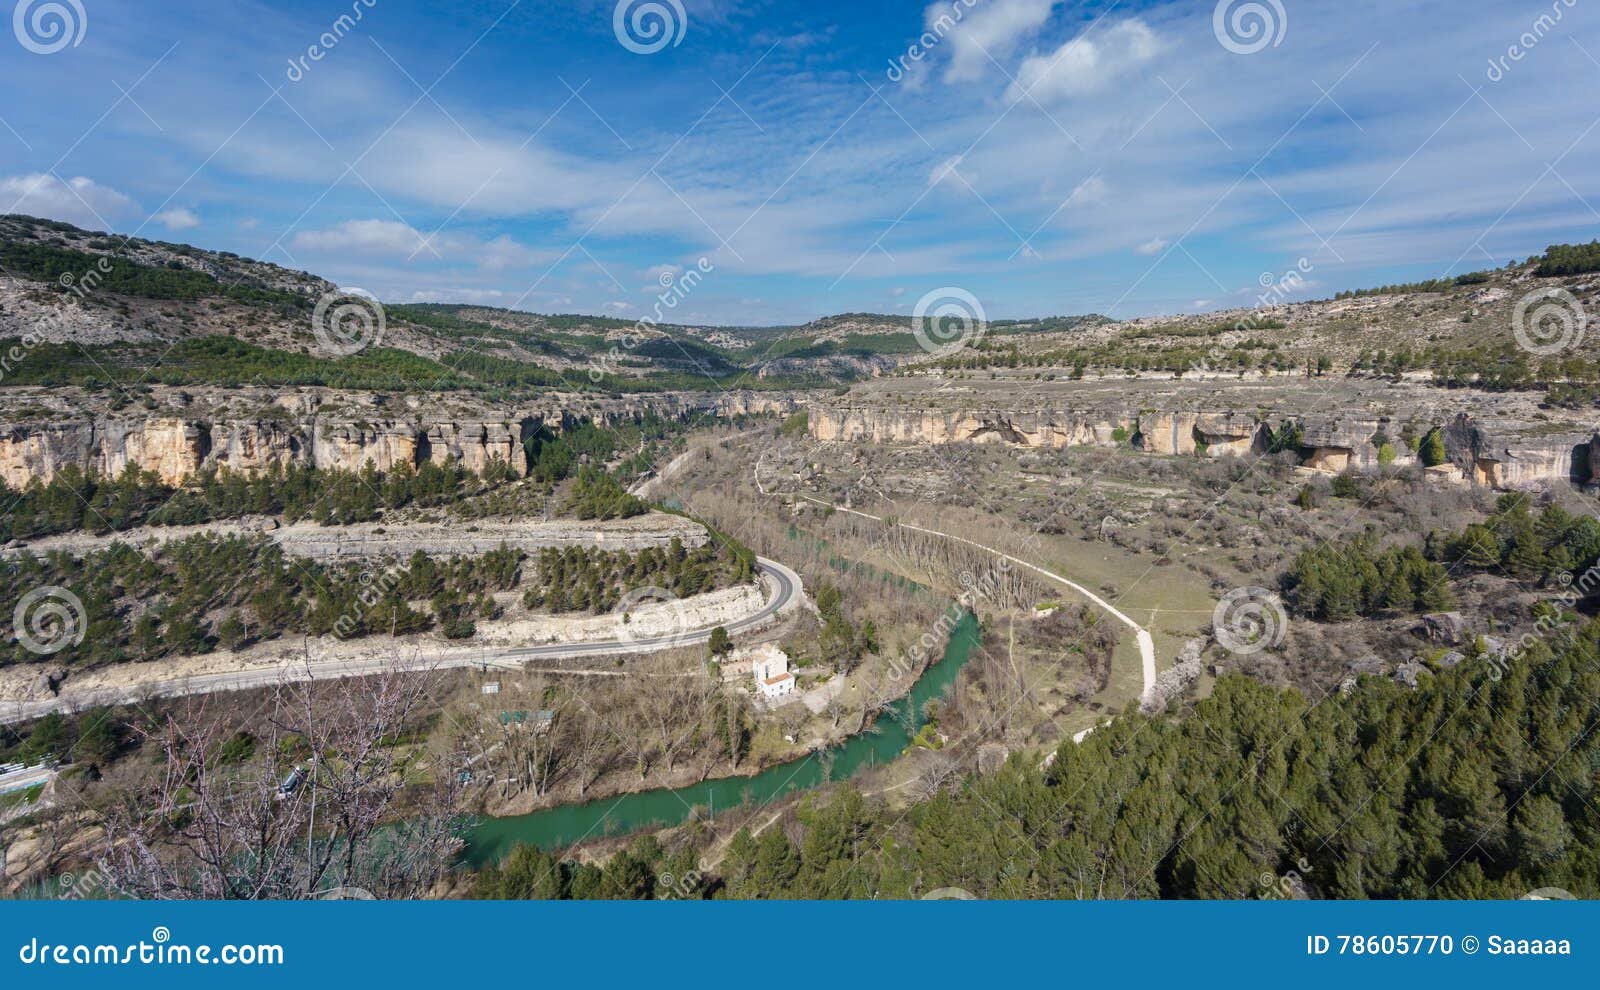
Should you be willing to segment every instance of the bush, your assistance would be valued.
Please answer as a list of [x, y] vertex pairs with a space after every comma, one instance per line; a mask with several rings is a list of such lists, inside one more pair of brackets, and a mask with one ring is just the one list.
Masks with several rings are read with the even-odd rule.
[[1419, 457], [1425, 467], [1434, 467], [1446, 463], [1448, 457], [1441, 430], [1435, 427], [1422, 439], [1418, 452]]

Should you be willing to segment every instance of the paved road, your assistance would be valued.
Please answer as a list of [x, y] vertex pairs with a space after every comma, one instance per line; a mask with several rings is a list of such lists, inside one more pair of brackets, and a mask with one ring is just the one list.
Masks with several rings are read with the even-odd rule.
[[[35, 719], [53, 711], [74, 711], [100, 704], [126, 704], [152, 699], [261, 688], [289, 682], [371, 675], [399, 670], [417, 671], [450, 668], [493, 668], [521, 670], [529, 661], [578, 658], [599, 655], [643, 654], [708, 642], [713, 626], [638, 639], [517, 647], [443, 647], [421, 650], [409, 657], [317, 660], [254, 669], [143, 682], [129, 687], [66, 693], [51, 699], [29, 702], [0, 702], [0, 725]], [[777, 562], [758, 557], [758, 569], [767, 594], [762, 608], [742, 619], [722, 624], [731, 635], [746, 631], [799, 607], [803, 600], [803, 584], [797, 573]]]
[[23, 790], [48, 782], [55, 771], [47, 766], [41, 765], [11, 772], [0, 776], [0, 794]]

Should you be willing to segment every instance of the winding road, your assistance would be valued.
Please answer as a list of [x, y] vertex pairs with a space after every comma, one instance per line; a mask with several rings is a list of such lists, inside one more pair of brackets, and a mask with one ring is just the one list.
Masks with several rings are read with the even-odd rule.
[[[98, 705], [130, 704], [152, 699], [264, 688], [286, 683], [401, 672], [469, 668], [521, 670], [530, 661], [580, 658], [598, 655], [635, 655], [706, 643], [715, 625], [636, 639], [625, 639], [519, 647], [445, 647], [417, 649], [411, 656], [362, 659], [322, 659], [180, 678], [150, 680], [123, 687], [65, 693], [49, 699], [23, 702], [0, 700], [0, 725], [26, 721], [54, 712], [71, 712]], [[803, 582], [797, 573], [776, 561], [758, 557], [757, 567], [766, 594], [763, 606], [751, 615], [722, 624], [730, 634], [749, 631], [800, 606], [803, 601]]]

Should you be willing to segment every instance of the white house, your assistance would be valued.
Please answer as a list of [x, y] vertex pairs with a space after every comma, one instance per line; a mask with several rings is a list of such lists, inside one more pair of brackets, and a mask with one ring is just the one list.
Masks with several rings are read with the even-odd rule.
[[795, 689], [796, 677], [788, 670], [788, 657], [783, 651], [772, 645], [763, 645], [753, 649], [751, 669], [758, 693], [765, 699], [772, 700], [791, 693]]

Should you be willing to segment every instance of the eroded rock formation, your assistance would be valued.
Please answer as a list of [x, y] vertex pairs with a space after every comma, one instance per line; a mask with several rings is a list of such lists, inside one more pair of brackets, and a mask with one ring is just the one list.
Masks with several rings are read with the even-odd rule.
[[786, 413], [797, 407], [795, 398], [765, 393], [674, 393], [620, 398], [551, 394], [536, 403], [500, 411], [486, 405], [445, 407], [424, 399], [305, 390], [280, 395], [164, 393], [157, 412], [85, 413], [71, 401], [49, 396], [53, 408], [21, 401], [46, 395], [17, 391], [0, 411], [0, 479], [15, 489], [34, 481], [46, 482], [69, 465], [106, 476], [118, 475], [131, 464], [173, 485], [212, 465], [248, 473], [279, 465], [307, 464], [324, 469], [360, 470], [368, 463], [385, 472], [404, 464], [453, 462], [478, 473], [501, 461], [519, 476], [528, 470], [524, 441], [543, 425], [557, 430], [586, 417], [610, 425], [652, 413], [689, 422], [756, 413]]
[[[1125, 445], [1151, 454], [1224, 456], [1267, 452], [1274, 437], [1298, 430], [1296, 451], [1305, 467], [1332, 473], [1375, 470], [1384, 462], [1383, 445], [1388, 444], [1392, 465], [1414, 464], [1418, 458], [1398, 436], [1398, 425], [1385, 415], [1298, 415], [1268, 411], [1028, 411], [1022, 412], [819, 406], [809, 408], [809, 427], [812, 437], [823, 441], [939, 444], [968, 442], [999, 443], [1035, 449]], [[1600, 434], [1510, 422], [1484, 423], [1462, 414], [1443, 426], [1446, 450], [1454, 467], [1444, 471], [1481, 485], [1505, 489], [1539, 488], [1564, 483], [1583, 485], [1600, 478]]]

